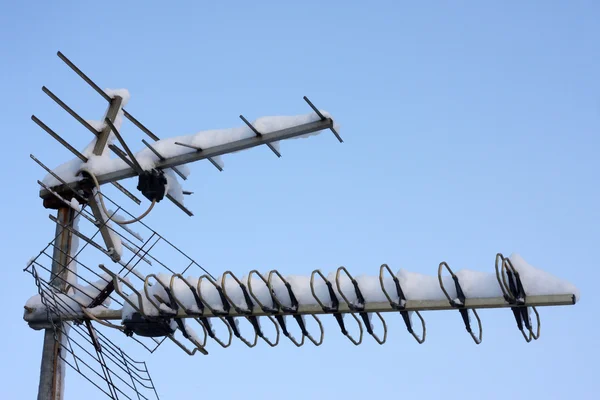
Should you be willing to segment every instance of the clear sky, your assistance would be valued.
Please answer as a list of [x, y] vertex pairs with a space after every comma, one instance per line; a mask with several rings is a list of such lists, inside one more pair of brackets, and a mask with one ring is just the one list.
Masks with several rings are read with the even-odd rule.
[[[99, 119], [106, 105], [54, 55], [60, 49], [103, 87], [128, 88], [132, 97], [127, 109], [162, 138], [240, 125], [239, 113], [253, 119], [260, 116], [301, 114], [309, 111], [301, 96], [306, 95], [340, 121], [343, 145], [328, 133], [311, 139], [283, 143], [281, 160], [264, 147], [226, 157], [222, 174], [206, 163], [195, 166], [186, 187], [196, 193], [186, 204], [196, 213], [191, 219], [168, 203], [160, 203], [147, 221], [216, 275], [229, 268], [240, 275], [255, 268], [305, 275], [317, 267], [327, 272], [345, 264], [354, 274], [377, 273], [381, 263], [432, 275], [443, 259], [452, 266], [492, 272], [495, 253], [518, 252], [530, 263], [571, 281], [582, 290], [580, 305], [542, 309], [542, 338], [525, 345], [508, 310], [482, 311], [484, 342], [476, 347], [465, 331], [458, 312], [427, 312], [428, 342], [419, 346], [403, 328], [399, 315], [389, 315], [390, 335], [384, 347], [365, 337], [365, 344], [356, 348], [329, 322], [323, 346], [297, 349], [287, 342], [272, 350], [263, 344], [248, 350], [240, 344], [224, 351], [212, 345], [210, 356], [188, 357], [169, 343], [146, 359], [163, 399], [208, 397], [264, 399], [391, 398], [532, 399], [593, 399], [598, 393], [598, 249], [600, 219], [598, 186], [600, 131], [600, 5], [594, 1], [387, 2], [314, 1], [200, 2], [4, 2], [0, 9], [3, 158], [3, 237], [5, 285], [0, 295], [5, 306], [0, 363], [3, 399], [31, 399], [36, 397], [42, 336], [22, 322], [22, 305], [36, 289], [29, 275], [22, 272], [27, 260], [49, 241], [54, 228], [36, 193], [43, 171], [29, 159], [30, 152], [52, 167], [72, 156], [29, 120], [34, 113], [80, 148], [91, 136], [39, 90], [45, 84], [88, 119]], [[68, 371], [67, 399], [102, 399], [100, 393]], [[128, 123], [122, 133], [140, 143], [141, 133]], [[119, 344], [127, 350], [134, 345], [123, 336]]]

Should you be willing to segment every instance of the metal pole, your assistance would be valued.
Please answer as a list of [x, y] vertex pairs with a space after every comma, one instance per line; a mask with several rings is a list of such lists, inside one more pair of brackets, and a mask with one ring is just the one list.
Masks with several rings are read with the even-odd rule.
[[[45, 330], [38, 393], [38, 400], [62, 400], [64, 392], [63, 382], [65, 370], [64, 360], [60, 357], [62, 336], [62, 329], [55, 330], [51, 328]], [[51, 285], [59, 291], [64, 291], [66, 287], [66, 282], [69, 271], [67, 267], [70, 259], [72, 240], [72, 234], [70, 230], [61, 228], [64, 226], [69, 226], [73, 223], [74, 215], [74, 210], [69, 207], [58, 208], [57, 215], [58, 223], [56, 229], [55, 243], [51, 273]]]

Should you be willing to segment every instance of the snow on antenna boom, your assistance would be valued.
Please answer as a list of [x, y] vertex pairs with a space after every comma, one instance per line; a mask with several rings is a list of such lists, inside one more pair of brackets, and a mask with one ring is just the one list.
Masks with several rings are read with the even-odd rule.
[[[215, 277], [142, 220], [164, 197], [191, 216], [184, 204], [185, 191], [179, 182], [188, 178], [187, 164], [205, 159], [223, 172], [222, 155], [265, 145], [279, 158], [281, 140], [306, 137], [329, 129], [342, 142], [335, 120], [304, 97], [312, 113], [289, 117], [264, 117], [251, 122], [241, 115], [243, 126], [162, 140], [124, 109], [130, 97], [126, 90], [103, 90], [59, 51], [58, 57], [109, 103], [101, 121], [86, 121], [45, 86], [42, 91], [94, 135], [89, 145], [81, 152], [35, 116], [31, 119], [76, 157], [52, 170], [31, 154], [31, 158], [48, 173], [39, 183], [44, 207], [57, 210], [57, 216], [49, 215], [56, 227], [55, 238], [24, 268], [34, 279], [39, 293], [26, 301], [24, 319], [31, 328], [45, 331], [38, 400], [63, 399], [65, 365], [69, 365], [111, 399], [159, 398], [144, 362], [134, 361], [113, 342], [119, 334], [129, 337], [152, 353], [167, 339], [190, 355], [207, 354], [211, 343], [228, 348], [235, 338], [252, 348], [262, 341], [274, 348], [284, 337], [299, 347], [310, 342], [319, 347], [324, 341], [324, 325], [318, 316], [331, 315], [342, 334], [358, 346], [368, 334], [380, 345], [388, 340], [388, 328], [383, 313], [398, 313], [407, 330], [420, 345], [425, 342], [427, 332], [423, 312], [433, 310], [457, 310], [473, 342], [482, 343], [482, 320], [476, 310], [488, 308], [510, 308], [522, 337], [529, 343], [540, 338], [540, 317], [537, 307], [574, 305], [580, 296], [576, 287], [529, 265], [517, 253], [507, 257], [497, 253], [494, 273], [461, 270], [454, 272], [446, 262], [439, 263], [436, 276], [427, 276], [382, 264], [375, 276], [355, 276], [344, 266], [326, 274], [317, 269], [306, 275], [283, 276], [278, 270], [250, 271], [240, 279], [229, 270]], [[151, 203], [143, 214], [134, 216], [102, 190], [102, 186], [110, 183], [138, 205], [142, 202], [119, 182], [132, 177], [138, 177], [137, 189]], [[154, 143], [142, 140], [143, 147], [134, 153], [121, 132], [124, 117], [145, 133]]]

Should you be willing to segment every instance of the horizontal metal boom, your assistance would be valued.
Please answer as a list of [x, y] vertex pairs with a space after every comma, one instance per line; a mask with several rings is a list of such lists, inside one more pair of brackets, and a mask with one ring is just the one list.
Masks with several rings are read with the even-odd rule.
[[[526, 307], [563, 306], [575, 304], [575, 296], [570, 294], [548, 295], [528, 296], [525, 304], [517, 307]], [[406, 300], [406, 311], [426, 311], [457, 310], [444, 298], [443, 300]], [[471, 309], [498, 309], [516, 307], [507, 302], [503, 297], [492, 297], [490, 298], [468, 298], [465, 302], [465, 307]], [[317, 303], [308, 305], [300, 305], [297, 313], [280, 311], [274, 314], [265, 312], [255, 305], [252, 315], [256, 316], [291, 315], [295, 314], [308, 315], [317, 315], [328, 314]], [[399, 312], [387, 302], [367, 302], [365, 306], [364, 312]], [[122, 320], [122, 310], [101, 310], [92, 312], [96, 318], [103, 320]], [[24, 319], [34, 328], [39, 329], [48, 322], [45, 312], [41, 317], [26, 313]], [[83, 313], [77, 314], [61, 314], [61, 320], [66, 321], [87, 319]], [[346, 303], [339, 303], [339, 313], [353, 313]], [[175, 318], [194, 318], [199, 316], [186, 314], [181, 308]], [[232, 308], [227, 316], [242, 317], [249, 315], [239, 313]], [[206, 308], [202, 316], [210, 318], [218, 317]]]
[[[161, 160], [156, 164], [156, 168], [162, 169], [171, 168], [205, 159], [212, 158], [226, 154], [248, 149], [259, 146], [316, 132], [322, 130], [330, 129], [333, 125], [332, 119], [324, 119], [264, 134], [261, 136], [256, 136], [208, 148], [201, 151], [194, 151]], [[130, 167], [97, 176], [98, 182], [102, 184], [118, 181], [124, 179], [133, 177], [137, 175], [136, 171]], [[44, 199], [53, 196], [47, 189], [40, 190], [40, 197]], [[60, 193], [65, 190], [70, 190], [64, 185], [60, 185], [50, 188], [54, 191]]]

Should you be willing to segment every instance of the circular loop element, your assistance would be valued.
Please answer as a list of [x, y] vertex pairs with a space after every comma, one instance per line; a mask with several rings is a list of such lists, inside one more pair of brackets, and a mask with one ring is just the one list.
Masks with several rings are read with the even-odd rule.
[[478, 326], [478, 330], [479, 332], [477, 336], [471, 329], [469, 332], [472, 338], [477, 345], [479, 345], [482, 341], [482, 323], [478, 314], [476, 310], [477, 309], [470, 309], [473, 313], [476, 318]]
[[[387, 338], [387, 333], [388, 333], [386, 321], [385, 320], [379, 312], [374, 313], [378, 316], [382, 323], [383, 329], [383, 339], [380, 339], [378, 335], [375, 334], [371, 326], [371, 332], [369, 332], [378, 344], [382, 345], [386, 342]], [[367, 322], [366, 320], [365, 323]]]
[[382, 264], [380, 268], [379, 280], [382, 291], [390, 304], [394, 308], [399, 309], [403, 309], [405, 306], [405, 304], [402, 304], [403, 298], [402, 300], [398, 292], [398, 302], [393, 301], [391, 297], [385, 288], [384, 281], [384, 270], [387, 270], [390, 275], [391, 275], [393, 280], [399, 284], [398, 279], [393, 273], [390, 267], [386, 264]]
[[226, 278], [229, 274], [236, 282], [239, 286], [243, 293], [245, 288], [245, 287], [241, 281], [230, 271], [227, 271], [223, 273], [221, 280], [221, 287], [224, 295], [227, 300], [234, 308], [239, 314], [252, 314], [253, 310], [252, 309], [252, 304], [246, 304], [247, 308], [244, 309], [236, 305], [236, 303], [231, 299], [227, 293], [226, 284]]
[[190, 335], [189, 332], [190, 328], [186, 326], [186, 331], [188, 331], [188, 336], [190, 337], [186, 338], [193, 343], [199, 351], [200, 351], [204, 354], [207, 355], [208, 353], [205, 349], [207, 342], [208, 333], [205, 327], [200, 321], [198, 318], [192, 318], [199, 324], [203, 331], [204, 335], [204, 337], [202, 343], [199, 342], [195, 336], [196, 335]]
[[466, 308], [462, 298], [457, 299], [463, 304], [458, 303], [456, 300], [451, 298], [444, 286], [442, 276], [442, 271], [444, 267], [448, 270], [456, 285], [457, 293], [459, 297], [463, 297], [462, 291], [458, 282], [458, 278], [446, 262], [444, 261], [439, 264], [438, 273], [438, 279], [440, 287], [446, 297], [451, 305], [459, 309], [467, 330], [476, 344], [480, 344], [482, 341], [482, 325], [481, 320], [475, 308], [470, 309], [475, 317], [478, 325], [478, 336], [474, 333], [470, 326], [470, 319], [468, 315], [468, 308]]
[[[200, 299], [203, 304], [210, 310], [212, 314], [216, 316], [227, 315], [229, 314], [230, 305], [224, 297], [225, 296], [221, 297], [222, 291], [216, 282], [210, 275], [204, 274], [198, 279], [197, 288], [197, 292]], [[217, 310], [213, 308], [209, 302], [205, 300], [202, 294], [202, 290], [201, 288], [203, 279], [205, 279], [214, 286], [218, 293], [221, 298], [222, 305], [223, 307], [223, 311]]]
[[335, 307], [333, 306], [334, 302], [332, 297], [331, 299], [332, 303], [331, 307], [325, 305], [318, 297], [315, 290], [314, 285], [314, 279], [317, 274], [327, 283], [329, 283], [328, 287], [332, 284], [329, 282], [321, 271], [317, 269], [311, 273], [311, 278], [310, 282], [311, 292], [314, 298], [324, 311], [329, 313], [338, 314], [340, 319], [336, 318], [339, 324], [343, 334], [355, 345], [361, 345], [363, 338], [363, 327], [360, 321], [354, 313], [349, 313], [356, 322], [359, 328], [359, 339], [357, 340], [347, 331], [343, 323], [343, 314], [337, 312], [339, 304], [336, 297], [336, 303]]
[[[238, 329], [239, 337], [237, 334], [236, 336], [237, 338], [250, 348], [251, 348], [255, 347], [258, 342], [258, 334], [255, 330], [254, 333], [255, 333], [254, 338], [252, 342], [248, 340], [242, 335], [239, 332], [239, 326]], [[245, 319], [249, 321], [248, 317], [244, 317]], [[234, 322], [236, 319], [236, 317], [233, 317]]]
[[320, 300], [316, 294], [316, 292], [314, 286], [314, 279], [316, 274], [318, 274], [323, 280], [323, 281], [327, 283], [328, 281], [321, 271], [317, 269], [312, 272], [311, 275], [310, 283], [311, 293], [313, 297], [322, 309], [327, 312], [327, 310], [336, 311], [338, 307], [333, 306], [334, 300], [335, 299], [331, 298], [330, 299], [332, 306], [327, 306]]
[[228, 331], [228, 339], [226, 343], [219, 339], [216, 335], [212, 329], [212, 325], [209, 319], [205, 317], [201, 319], [195, 318], [198, 321], [204, 326], [207, 332], [209, 337], [219, 344], [221, 347], [226, 348], [230, 346], [232, 342], [233, 337], [233, 333], [232, 329], [228, 323], [227, 323], [223, 317], [219, 316], [215, 318], [217, 318], [224, 324]]
[[152, 298], [153, 297], [160, 303], [167, 305], [169, 303], [156, 294], [150, 296], [148, 288], [149, 288], [149, 279], [154, 278], [157, 283], [163, 287], [163, 289], [168, 289], [168, 287], [160, 281], [160, 279], [154, 274], [150, 274], [145, 277], [144, 283], [144, 292], [146, 297], [151, 304], [156, 308], [160, 316], [160, 314], [172, 316], [177, 314], [177, 312], [171, 309], [171, 312], [167, 311], [160, 307], [160, 305], [155, 302]]
[[536, 332], [537, 333], [533, 333], [533, 329], [530, 330], [531, 336], [532, 336], [534, 340], [538, 340], [540, 336], [541, 330], [541, 323], [540, 316], [536, 308], [537, 307], [532, 306], [531, 308], [536, 316], [537, 327]]
[[[364, 310], [364, 304], [359, 304], [357, 305], [350, 302], [341, 289], [340, 282], [340, 272], [343, 271], [348, 277], [356, 289], [358, 286], [355, 280], [349, 272], [343, 265], [336, 270], [336, 276], [335, 280], [338, 291], [341, 296], [347, 304], [349, 309], [352, 311], [360, 311]], [[358, 298], [358, 293], [356, 293]]]
[[506, 258], [500, 253], [497, 253], [495, 261], [495, 266], [496, 278], [500, 287], [504, 297], [508, 302], [512, 302], [516, 301], [516, 300], [506, 285], [505, 276], [504, 277], [505, 271], [505, 262]]
[[426, 324], [424, 319], [420, 313], [419, 311], [415, 311], [416, 315], [417, 315], [421, 322], [422, 328], [422, 335], [419, 337], [414, 331], [410, 332], [411, 334], [419, 344], [423, 344], [425, 342], [426, 338]]
[[[305, 335], [301, 334], [301, 340], [299, 341], [297, 341], [295, 337], [290, 333], [288, 331], [288, 335], [283, 335], [286, 336], [295, 346], [300, 347], [302, 347], [305, 343]], [[282, 320], [281, 321], [285, 321], [285, 316], [282, 316]], [[283, 322], [284, 324], [285, 326], [285, 322]], [[281, 325], [282, 322], [280, 322]]]
[[448, 264], [444, 261], [439, 264], [438, 273], [438, 279], [440, 287], [446, 297], [452, 306], [457, 306], [457, 304], [455, 300], [451, 298], [444, 286], [443, 280], [442, 277], [442, 271], [444, 267], [446, 268], [452, 277], [453, 278], [457, 277], [456, 276], [451, 269]]
[[[236, 305], [234, 301], [228, 296], [226, 286], [226, 278], [228, 275], [232, 277], [240, 287], [244, 295], [245, 293], [245, 287], [241, 281], [230, 271], [226, 271], [222, 276], [221, 281], [221, 286], [223, 294], [228, 302], [230, 303], [239, 314], [245, 314], [245, 318], [252, 324], [254, 330], [255, 336], [252, 343], [240, 335], [239, 339], [243, 342], [249, 347], [254, 347], [257, 343], [259, 335], [263, 340], [265, 335], [259, 334], [259, 326], [255, 326], [247, 315], [252, 314], [252, 303], [248, 303], [248, 299], [245, 298], [248, 307], [244, 309]], [[267, 344], [271, 344], [268, 340]], [[259, 320], [256, 320], [257, 325]]]
[[275, 308], [265, 306], [258, 298], [254, 293], [252, 287], [252, 274], [256, 274], [265, 284], [270, 293], [273, 304], [276, 305], [274, 298], [273, 300], [273, 295], [268, 282], [266, 278], [262, 274], [256, 270], [253, 270], [249, 273], [247, 281], [248, 285], [248, 290], [250, 295], [254, 300], [261, 308], [264, 312], [273, 313], [277, 313], [279, 310]]
[[280, 340], [280, 330], [278, 325], [275, 319], [271, 316], [267, 316], [267, 317], [271, 322], [274, 326], [276, 331], [276, 338], [274, 342], [273, 342], [267, 337], [264, 334], [260, 336], [269, 346], [273, 347], [277, 346]]
[[[298, 304], [290, 284], [282, 275], [279, 271], [275, 270], [270, 270], [268, 277], [268, 282], [267, 284], [272, 295], [273, 300], [278, 307], [283, 310], [287, 312], [297, 312]], [[273, 275], [277, 275], [278, 278], [283, 282], [287, 289], [289, 294], [291, 303], [292, 303], [291, 307], [284, 305], [278, 298], [273, 287]]]
[[420, 320], [422, 327], [422, 335], [420, 336], [414, 331], [410, 317], [407, 312], [408, 311], [403, 311], [406, 305], [401, 303], [406, 300], [401, 298], [400, 293], [398, 293], [398, 302], [393, 301], [391, 297], [385, 288], [384, 281], [384, 270], [388, 271], [398, 288], [400, 288], [400, 284], [398, 278], [393, 273], [390, 267], [386, 264], [382, 264], [380, 270], [379, 279], [382, 291], [390, 303], [391, 307], [395, 308], [407, 314], [402, 316], [409, 332], [415, 339], [419, 344], [424, 344], [426, 337], [426, 326], [425, 321], [419, 311], [414, 311]]
[[318, 341], [314, 339], [312, 335], [307, 331], [305, 336], [316, 346], [320, 346], [323, 342], [324, 338], [324, 330], [323, 326], [321, 322], [317, 316], [313, 314], [309, 314], [317, 323], [319, 327], [320, 332], [320, 336]]
[[171, 276], [169, 287], [170, 288], [172, 297], [178, 305], [180, 307], [184, 310], [186, 314], [191, 315], [202, 315], [202, 310], [196, 311], [190, 309], [182, 302], [178, 298], [176, 294], [178, 292], [174, 288], [175, 277], [177, 278], [186, 284], [192, 293], [193, 294], [197, 295], [196, 289], [188, 280], [184, 278], [182, 274], [175, 274]]
[[[520, 330], [522, 335], [528, 344], [530, 342], [533, 340], [537, 340], [540, 336], [541, 330], [541, 322], [539, 313], [536, 308], [537, 307], [532, 306], [527, 308], [527, 309], [531, 308], [536, 316], [536, 331], [534, 334], [533, 327], [530, 320], [528, 322], [529, 327], [528, 328], [528, 334], [526, 334], [524, 329]], [[529, 318], [529, 313], [527, 313], [527, 317]]]

